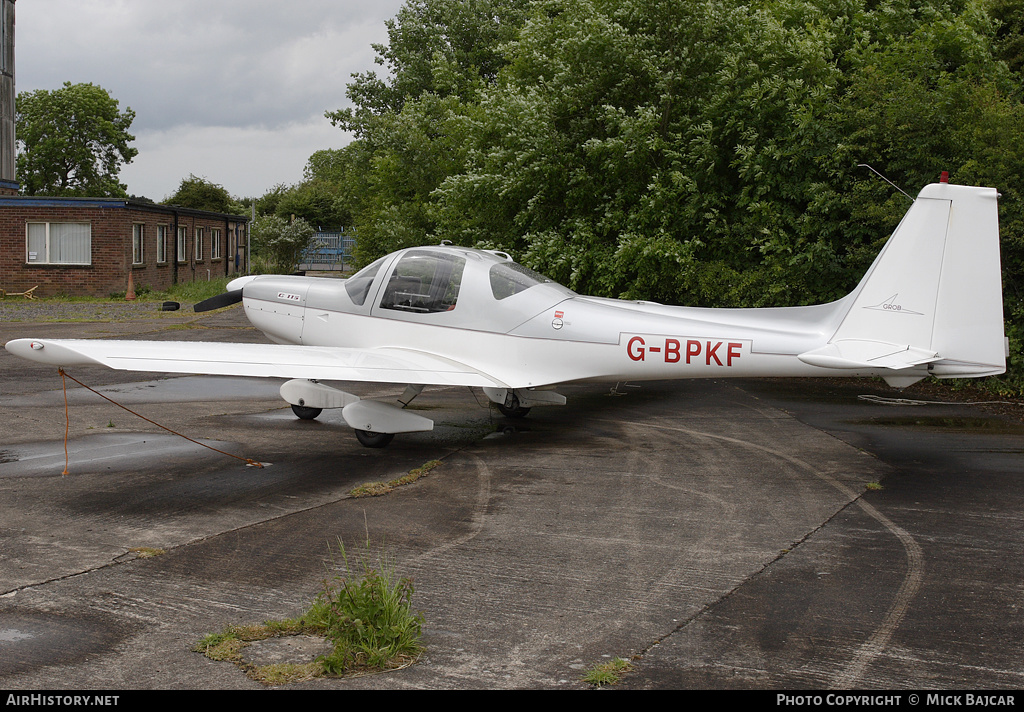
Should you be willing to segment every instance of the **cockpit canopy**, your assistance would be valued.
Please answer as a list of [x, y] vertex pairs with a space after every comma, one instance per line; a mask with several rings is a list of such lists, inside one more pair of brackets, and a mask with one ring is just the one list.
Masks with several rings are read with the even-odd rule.
[[454, 310], [457, 302], [466, 261], [464, 257], [454, 254], [411, 250], [404, 253], [393, 269], [380, 302], [380, 308], [407, 312], [427, 314]]
[[498, 331], [510, 329], [547, 308], [573, 296], [573, 292], [541, 274], [514, 262], [504, 254], [444, 246], [412, 248], [382, 258], [370, 264], [345, 281], [345, 289], [353, 304], [359, 307], [369, 306], [372, 314], [381, 317]]
[[535, 271], [511, 261], [493, 264], [489, 271], [489, 280], [492, 293], [495, 299], [501, 300], [524, 291], [532, 287], [542, 284], [557, 284], [552, 280]]

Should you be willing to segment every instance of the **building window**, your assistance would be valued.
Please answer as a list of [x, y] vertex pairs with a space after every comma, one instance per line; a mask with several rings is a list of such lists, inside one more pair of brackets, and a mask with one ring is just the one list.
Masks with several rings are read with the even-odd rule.
[[194, 260], [198, 262], [203, 260], [203, 247], [204, 229], [201, 227], [197, 227], [195, 231]]
[[211, 259], [219, 259], [221, 256], [221, 230], [216, 228], [211, 228]]
[[177, 227], [176, 258], [178, 262], [186, 262], [187, 260], [186, 248], [187, 238], [187, 227]]
[[167, 263], [167, 258], [166, 248], [167, 246], [167, 236], [168, 226], [164, 225], [157, 225], [157, 243], [156, 247], [157, 251], [157, 263]]
[[140, 224], [133, 224], [133, 240], [132, 244], [133, 254], [133, 264], [138, 265], [144, 263], [144, 225]]
[[31, 264], [58, 264], [91, 265], [91, 225], [87, 223], [56, 223], [40, 222], [38, 223], [27, 223], [27, 262]]

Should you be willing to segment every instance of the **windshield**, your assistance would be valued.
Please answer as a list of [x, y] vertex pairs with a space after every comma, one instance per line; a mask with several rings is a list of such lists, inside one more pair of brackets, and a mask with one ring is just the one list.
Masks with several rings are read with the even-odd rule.
[[356, 273], [345, 281], [345, 288], [352, 301], [357, 305], [361, 306], [365, 303], [369, 290], [378, 271], [386, 258], [386, 257], [377, 260]]

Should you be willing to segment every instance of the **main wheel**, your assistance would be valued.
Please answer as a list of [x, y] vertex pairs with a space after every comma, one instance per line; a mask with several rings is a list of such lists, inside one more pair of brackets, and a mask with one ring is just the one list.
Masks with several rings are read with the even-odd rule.
[[530, 407], [522, 407], [517, 397], [513, 396], [504, 403], [496, 403], [495, 405], [501, 414], [508, 418], [524, 418], [530, 411]]
[[363, 446], [373, 448], [382, 448], [389, 444], [394, 438], [395, 433], [380, 433], [369, 431], [356, 429], [355, 432], [357, 438]]
[[296, 405], [291, 405], [294, 414], [299, 418], [305, 420], [313, 420], [321, 414], [322, 410], [321, 408], [308, 407]]

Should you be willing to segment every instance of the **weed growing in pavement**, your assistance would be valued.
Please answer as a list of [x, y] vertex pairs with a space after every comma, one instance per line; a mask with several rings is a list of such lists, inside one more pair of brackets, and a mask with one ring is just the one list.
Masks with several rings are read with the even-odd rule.
[[388, 493], [397, 487], [409, 484], [425, 476], [441, 464], [441, 460], [431, 460], [419, 467], [411, 470], [404, 476], [385, 482], [378, 482], [366, 483], [353, 488], [349, 494], [354, 498], [373, 496], [380, 496]]
[[598, 687], [618, 684], [621, 680], [621, 676], [633, 670], [633, 665], [624, 659], [616, 657], [609, 662], [597, 665], [582, 677], [582, 681]]
[[[423, 618], [410, 607], [414, 588], [411, 580], [397, 575], [390, 557], [382, 553], [373, 562], [368, 549], [357, 561], [351, 561], [343, 543], [339, 541], [340, 572], [325, 580], [321, 590], [307, 612], [298, 618], [266, 622], [261, 625], [229, 626], [221, 632], [205, 636], [193, 649], [213, 660], [234, 662], [252, 679], [268, 684], [281, 684], [325, 676], [346, 676], [399, 669], [414, 663], [424, 649], [420, 642]], [[245, 661], [244, 650], [251, 642], [287, 635], [310, 635], [326, 638], [332, 646], [332, 651], [307, 663], [258, 666]]]
[[420, 640], [423, 618], [411, 610], [411, 600], [414, 590], [411, 579], [397, 576], [392, 561], [382, 553], [374, 566], [365, 555], [353, 566], [343, 545], [339, 542], [344, 572], [327, 580], [306, 616], [311, 623], [323, 629], [334, 645], [334, 652], [322, 660], [326, 673], [337, 676], [353, 669], [390, 669], [412, 664], [422, 651]]

